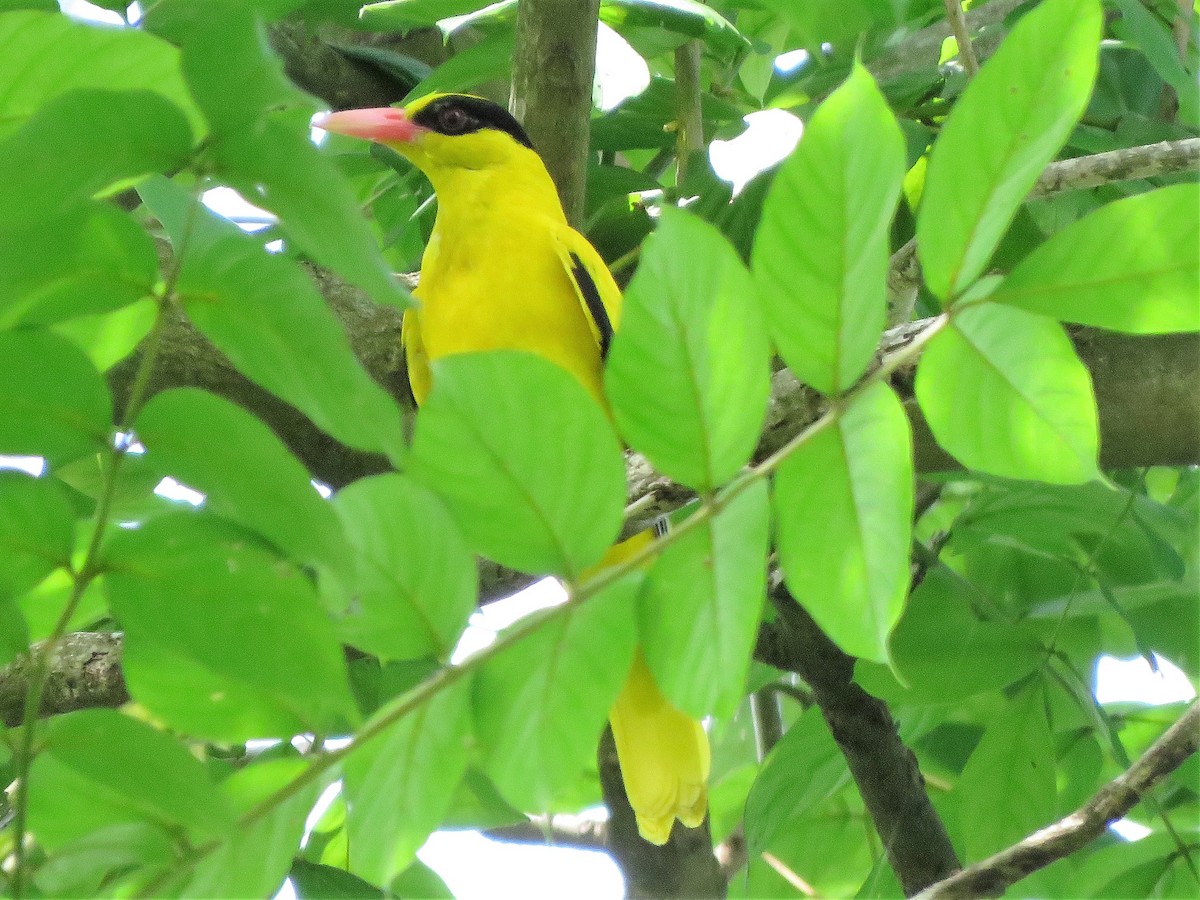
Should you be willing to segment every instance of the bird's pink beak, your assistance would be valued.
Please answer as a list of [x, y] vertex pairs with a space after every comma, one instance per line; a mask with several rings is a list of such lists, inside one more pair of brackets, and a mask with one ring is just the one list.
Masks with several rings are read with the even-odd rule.
[[402, 109], [383, 107], [377, 108], [347, 110], [318, 115], [313, 120], [313, 125], [330, 132], [366, 139], [382, 143], [412, 143], [423, 133], [429, 130], [412, 122]]

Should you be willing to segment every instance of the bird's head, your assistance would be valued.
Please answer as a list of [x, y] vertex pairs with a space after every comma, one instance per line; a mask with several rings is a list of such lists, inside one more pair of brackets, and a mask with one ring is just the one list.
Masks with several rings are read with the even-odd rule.
[[518, 121], [502, 107], [492, 101], [466, 94], [435, 93], [414, 101], [403, 108], [388, 107], [334, 112], [315, 119], [314, 124], [326, 131], [369, 139], [394, 149], [432, 178], [456, 170], [487, 170], [505, 166], [536, 153], [528, 136]]

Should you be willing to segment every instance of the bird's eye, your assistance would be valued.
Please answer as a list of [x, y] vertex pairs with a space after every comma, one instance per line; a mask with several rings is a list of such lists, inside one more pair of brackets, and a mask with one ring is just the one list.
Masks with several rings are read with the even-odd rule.
[[438, 115], [439, 130], [447, 134], [461, 134], [468, 130], [471, 120], [470, 116], [461, 108], [450, 106], [440, 111]]

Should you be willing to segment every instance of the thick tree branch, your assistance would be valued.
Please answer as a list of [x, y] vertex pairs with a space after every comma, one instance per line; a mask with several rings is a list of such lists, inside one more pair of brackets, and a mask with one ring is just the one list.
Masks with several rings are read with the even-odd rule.
[[911, 895], [961, 868], [941, 821], [926, 795], [924, 781], [913, 753], [902, 743], [886, 704], [853, 682], [854, 659], [840, 650], [780, 584], [771, 590], [771, 599], [778, 615], [774, 622], [761, 627], [755, 655], [761, 661], [801, 676], [809, 684], [837, 743], [845, 757], [869, 813], [906, 895]]
[[511, 103], [512, 112], [524, 125], [555, 182], [569, 221], [577, 226], [582, 221], [598, 24], [599, 0], [522, 0], [518, 7]]
[[1103, 833], [1108, 824], [1124, 816], [1160, 781], [1180, 766], [1200, 745], [1200, 701], [1196, 701], [1127, 771], [1105, 786], [1082, 807], [1065, 818], [1031, 835], [1017, 844], [932, 885], [917, 895], [918, 900], [962, 900], [979, 897], [999, 897], [1008, 887], [1036, 871], [1081, 849]]
[[[121, 671], [123, 636], [119, 633], [72, 633], [64, 636], [57, 644], [50, 660], [49, 671], [43, 691], [40, 711], [43, 716], [59, 714], [79, 709], [98, 707], [117, 707], [130, 700]], [[0, 717], [7, 728], [21, 724], [30, 673], [43, 647], [39, 643], [32, 648], [32, 655], [24, 655], [0, 670]]]

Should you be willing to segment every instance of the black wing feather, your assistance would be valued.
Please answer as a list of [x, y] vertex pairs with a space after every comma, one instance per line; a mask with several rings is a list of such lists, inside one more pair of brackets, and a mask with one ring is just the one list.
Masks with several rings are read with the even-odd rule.
[[578, 254], [571, 252], [572, 269], [571, 273], [578, 287], [589, 313], [595, 324], [599, 335], [601, 358], [606, 358], [613, 335], [613, 330], [611, 322], [596, 285]]

